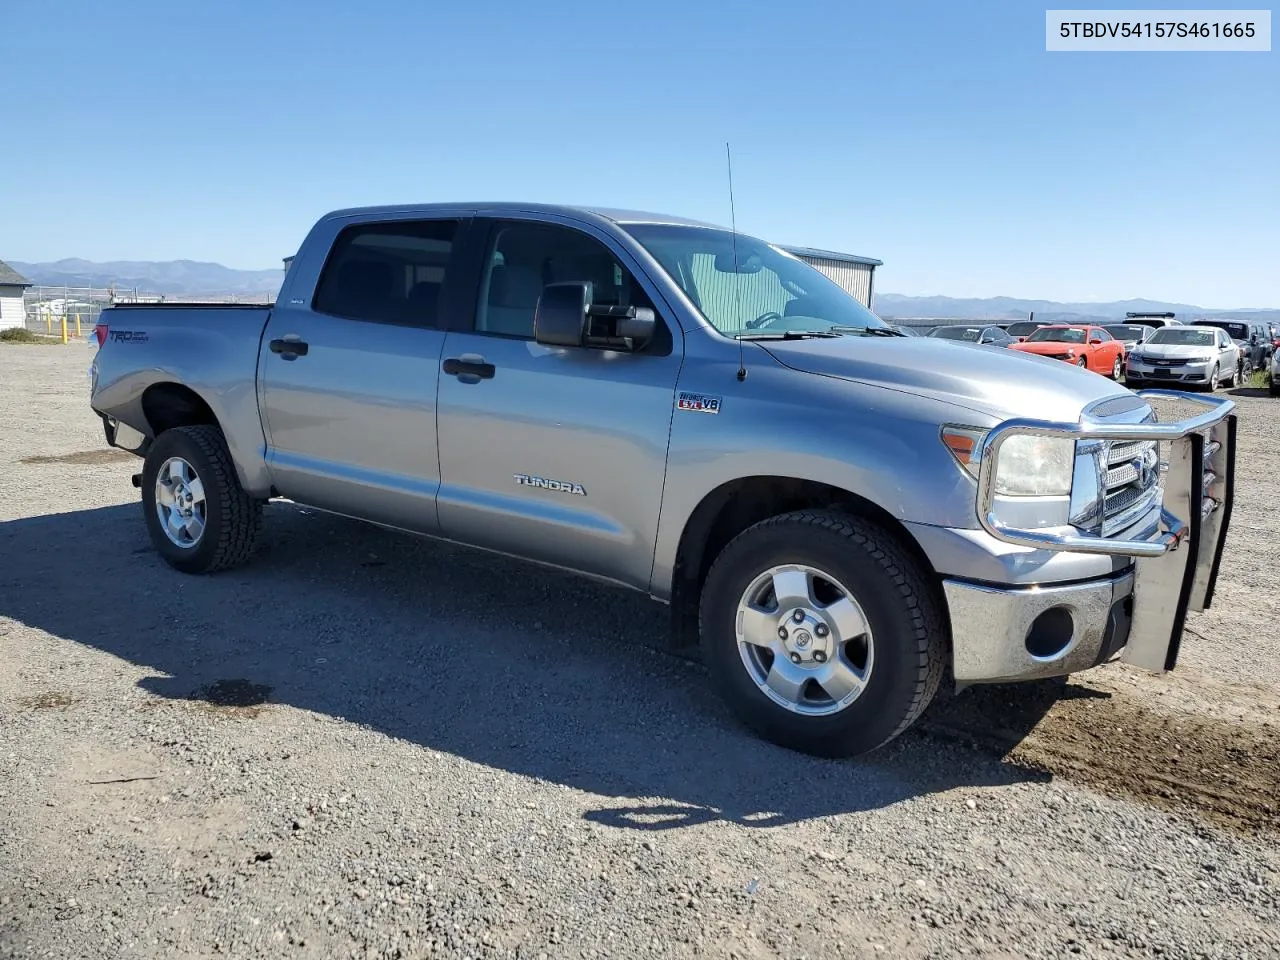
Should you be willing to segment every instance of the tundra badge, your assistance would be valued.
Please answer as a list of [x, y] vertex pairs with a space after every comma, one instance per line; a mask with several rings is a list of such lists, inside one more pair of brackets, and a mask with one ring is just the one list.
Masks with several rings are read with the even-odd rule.
[[576, 495], [586, 495], [586, 491], [581, 484], [522, 474], [514, 474], [513, 478], [517, 485], [529, 486]]

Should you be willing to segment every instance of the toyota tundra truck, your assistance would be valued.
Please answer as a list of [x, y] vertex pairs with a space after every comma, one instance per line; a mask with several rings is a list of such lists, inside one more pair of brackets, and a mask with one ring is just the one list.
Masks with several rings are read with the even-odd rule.
[[[865, 754], [911, 727], [940, 689], [1063, 676], [1119, 659], [1159, 672], [1175, 668], [1187, 616], [1210, 606], [1231, 511], [1236, 419], [1230, 399], [1132, 391], [1086, 369], [1012, 351], [972, 352], [942, 340], [904, 337], [823, 274], [774, 245], [721, 227], [665, 215], [507, 203], [376, 207], [335, 211], [318, 220], [290, 263], [274, 305], [120, 305], [102, 312], [91, 374], [91, 401], [111, 445], [139, 455], [142, 514], [157, 553], [179, 572], [202, 575], [248, 562], [261, 536], [264, 503], [275, 498], [584, 575], [645, 593], [670, 606], [672, 643], [698, 644], [712, 683], [738, 718], [766, 740], [828, 757]], [[1159, 413], [1171, 396], [1192, 407], [1179, 418]]]

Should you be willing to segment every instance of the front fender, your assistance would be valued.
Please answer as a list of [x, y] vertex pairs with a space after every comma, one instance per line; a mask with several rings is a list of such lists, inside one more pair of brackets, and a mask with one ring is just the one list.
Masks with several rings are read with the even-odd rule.
[[977, 528], [974, 481], [956, 462], [939, 437], [940, 425], [953, 421], [984, 429], [996, 424], [990, 417], [928, 398], [879, 387], [788, 369], [760, 351], [743, 382], [736, 378], [737, 364], [712, 361], [687, 365], [679, 389], [720, 399], [717, 414], [678, 408], [673, 418], [666, 479], [655, 549], [651, 594], [662, 599], [670, 599], [682, 534], [700, 504], [725, 484], [751, 477], [789, 478], [820, 483], [860, 496], [898, 520], [954, 528]]

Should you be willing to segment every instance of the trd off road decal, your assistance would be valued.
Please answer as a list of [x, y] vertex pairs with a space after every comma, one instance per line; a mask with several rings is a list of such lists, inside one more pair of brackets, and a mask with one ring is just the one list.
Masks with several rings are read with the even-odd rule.
[[689, 392], [679, 392], [677, 406], [679, 410], [716, 414], [720, 413], [721, 397], [705, 395]]

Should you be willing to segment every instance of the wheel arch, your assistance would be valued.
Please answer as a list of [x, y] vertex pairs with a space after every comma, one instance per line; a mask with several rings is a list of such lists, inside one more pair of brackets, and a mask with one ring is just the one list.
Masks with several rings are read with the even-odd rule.
[[755, 523], [781, 514], [804, 509], [829, 509], [869, 519], [891, 534], [917, 563], [935, 590], [944, 611], [947, 604], [936, 571], [921, 545], [904, 525], [887, 510], [864, 496], [831, 484], [785, 476], [759, 475], [729, 480], [707, 493], [688, 516], [679, 538], [670, 588], [674, 643], [679, 647], [697, 642], [697, 601], [713, 561], [732, 539]]

